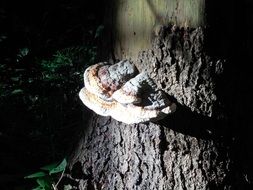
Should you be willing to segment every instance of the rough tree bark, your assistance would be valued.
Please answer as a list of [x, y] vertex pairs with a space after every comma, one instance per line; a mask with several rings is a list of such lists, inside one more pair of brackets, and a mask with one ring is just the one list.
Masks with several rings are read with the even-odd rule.
[[[120, 0], [109, 8], [113, 16], [118, 15], [111, 20], [114, 25], [113, 42], [114, 55], [116, 59], [130, 58], [141, 72], [145, 70], [161, 89], [169, 95], [173, 101], [177, 102], [177, 112], [156, 123], [145, 123], [129, 125], [116, 121], [109, 117], [102, 117], [93, 114], [84, 126], [80, 136], [80, 140], [69, 161], [69, 174], [66, 180], [74, 187], [81, 190], [88, 189], [193, 189], [229, 189], [233, 187], [231, 171], [231, 157], [226, 137], [223, 132], [227, 125], [225, 117], [221, 117], [222, 112], [218, 111], [219, 98], [215, 92], [216, 78], [222, 73], [223, 67], [222, 60], [208, 56], [205, 47], [205, 32], [203, 28], [205, 24], [204, 14], [205, 6], [205, 0], [185, 1], [181, 0], [167, 1], [130, 1]], [[139, 14], [146, 17], [135, 17]], [[151, 19], [146, 21], [147, 15]]]

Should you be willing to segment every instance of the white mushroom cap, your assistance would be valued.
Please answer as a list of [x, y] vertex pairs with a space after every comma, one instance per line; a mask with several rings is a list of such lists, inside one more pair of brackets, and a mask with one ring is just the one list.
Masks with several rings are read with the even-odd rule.
[[164, 118], [167, 114], [172, 113], [176, 110], [176, 104], [170, 102], [163, 92], [156, 89], [156, 86], [146, 73], [141, 73], [136, 76], [136, 67], [127, 61], [122, 61], [113, 65], [108, 65], [105, 63], [100, 63], [89, 67], [84, 74], [84, 80], [85, 86], [79, 93], [80, 98], [86, 106], [98, 114], [104, 116], [110, 116], [119, 121], [129, 124], [158, 120]]
[[135, 77], [126, 82], [121, 88], [113, 93], [112, 98], [117, 101], [123, 104], [132, 104], [130, 103], [136, 104], [141, 102], [141, 96], [140, 98], [142, 88], [144, 84], [143, 84], [147, 79], [147, 75], [144, 73], [140, 73]]
[[84, 87], [79, 93], [79, 96], [82, 101], [88, 108], [92, 110], [96, 113], [103, 116], [110, 116], [115, 119], [124, 123], [129, 124], [158, 120], [164, 118], [166, 115], [175, 111], [176, 106], [174, 103], [168, 106], [161, 109], [151, 109], [147, 107], [138, 106], [131, 104], [127, 104], [125, 105], [120, 103], [116, 101], [106, 101], [91, 93]]

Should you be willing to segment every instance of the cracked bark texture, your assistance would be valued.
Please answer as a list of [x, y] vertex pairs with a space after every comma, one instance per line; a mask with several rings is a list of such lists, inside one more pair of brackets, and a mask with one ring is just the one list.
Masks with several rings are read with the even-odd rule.
[[223, 72], [223, 67], [222, 60], [215, 60], [206, 55], [204, 48], [204, 32], [202, 28], [192, 29], [194, 30], [174, 27], [162, 27], [159, 32], [159, 37], [156, 38], [152, 49], [148, 51], [144, 51], [139, 54], [136, 64], [139, 70], [148, 72], [151, 78], [155, 81], [159, 88], [164, 90], [168, 94], [176, 99], [179, 103], [188, 107], [192, 110], [204, 115], [211, 116], [214, 114], [217, 103], [217, 97], [215, 93], [215, 77]]
[[72, 184], [80, 189], [141, 189], [199, 189], [228, 189], [229, 185], [227, 182], [229, 177], [228, 173], [230, 162], [228, 158], [228, 151], [222, 145], [210, 138], [203, 139], [182, 133], [169, 128], [176, 124], [179, 118], [173, 119], [168, 119], [158, 124], [153, 123], [141, 124], [127, 125], [107, 117], [93, 116], [90, 122], [90, 125], [85, 134], [81, 139], [75, 153], [71, 159], [70, 166], [71, 175], [76, 181]]
[[69, 162], [69, 173], [71, 177], [65, 177], [65, 184], [70, 183], [73, 188], [82, 190], [115, 189], [140, 190], [145, 189], [156, 190], [184, 190], [231, 189], [231, 162], [228, 147], [223, 132], [219, 133], [218, 128], [222, 131], [227, 124], [223, 121], [206, 115], [212, 115], [216, 97], [214, 93], [214, 76], [221, 72], [221, 66], [219, 61], [213, 61], [204, 53], [203, 42], [203, 32], [200, 28], [193, 30], [176, 30], [170, 28], [162, 29], [152, 49], [142, 52], [135, 63], [140, 70], [146, 70], [149, 74], [162, 89], [178, 101], [177, 111], [156, 123], [147, 123], [128, 125], [117, 121], [109, 117], [104, 117], [93, 115], [82, 131], [78, 145]]

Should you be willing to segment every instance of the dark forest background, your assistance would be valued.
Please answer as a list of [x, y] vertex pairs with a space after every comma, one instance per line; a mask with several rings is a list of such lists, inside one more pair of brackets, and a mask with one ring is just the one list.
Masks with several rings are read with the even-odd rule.
[[[33, 181], [23, 177], [38, 170], [41, 166], [60, 161], [70, 153], [74, 145], [79, 128], [83, 125], [87, 115], [83, 114], [84, 107], [79, 100], [78, 93], [83, 84], [82, 75], [86, 67], [98, 61], [101, 53], [99, 48], [103, 42], [103, 33], [106, 29], [103, 24], [106, 1], [98, 0], [89, 1], [85, 0], [25, 1], [0, 1], [0, 190], [25, 189], [30, 189], [35, 186]], [[234, 156], [235, 169], [244, 174], [244, 182], [252, 185], [253, 179], [253, 160], [252, 137], [253, 117], [252, 107], [253, 87], [252, 83], [253, 33], [253, 3], [249, 0], [237, 1], [224, 1], [223, 5], [217, 0], [208, 4], [209, 34], [208, 38], [211, 56], [223, 56], [229, 60], [225, 68], [224, 80], [220, 84], [223, 100], [229, 120], [229, 127], [226, 132], [232, 140], [230, 145]], [[224, 41], [224, 47], [216, 46], [217, 41]]]
[[31, 189], [35, 185], [33, 181], [24, 177], [38, 170], [41, 166], [60, 161], [69, 154], [84, 117], [82, 113], [83, 108], [77, 94], [83, 85], [83, 72], [87, 66], [97, 61], [98, 47], [101, 42], [101, 35], [104, 29], [103, 22], [104, 7], [102, 1], [95, 0], [91, 1], [81, 0], [70, 1], [66, 0], [57, 0], [55, 1], [0, 1], [0, 127], [0, 189], [4, 190], [19, 189]]

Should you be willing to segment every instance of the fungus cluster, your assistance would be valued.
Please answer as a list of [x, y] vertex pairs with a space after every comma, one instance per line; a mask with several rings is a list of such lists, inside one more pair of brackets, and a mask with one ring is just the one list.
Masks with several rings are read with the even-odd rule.
[[99, 63], [88, 67], [84, 73], [84, 86], [79, 93], [79, 97], [86, 106], [98, 114], [104, 116], [110, 116], [119, 121], [129, 124], [151, 121], [155, 121], [164, 118], [167, 114], [172, 113], [176, 110], [176, 104], [170, 102], [164, 93], [156, 88], [156, 86], [146, 73], [139, 73], [135, 66], [128, 61], [121, 61], [113, 65], [111, 65], [105, 62]]

